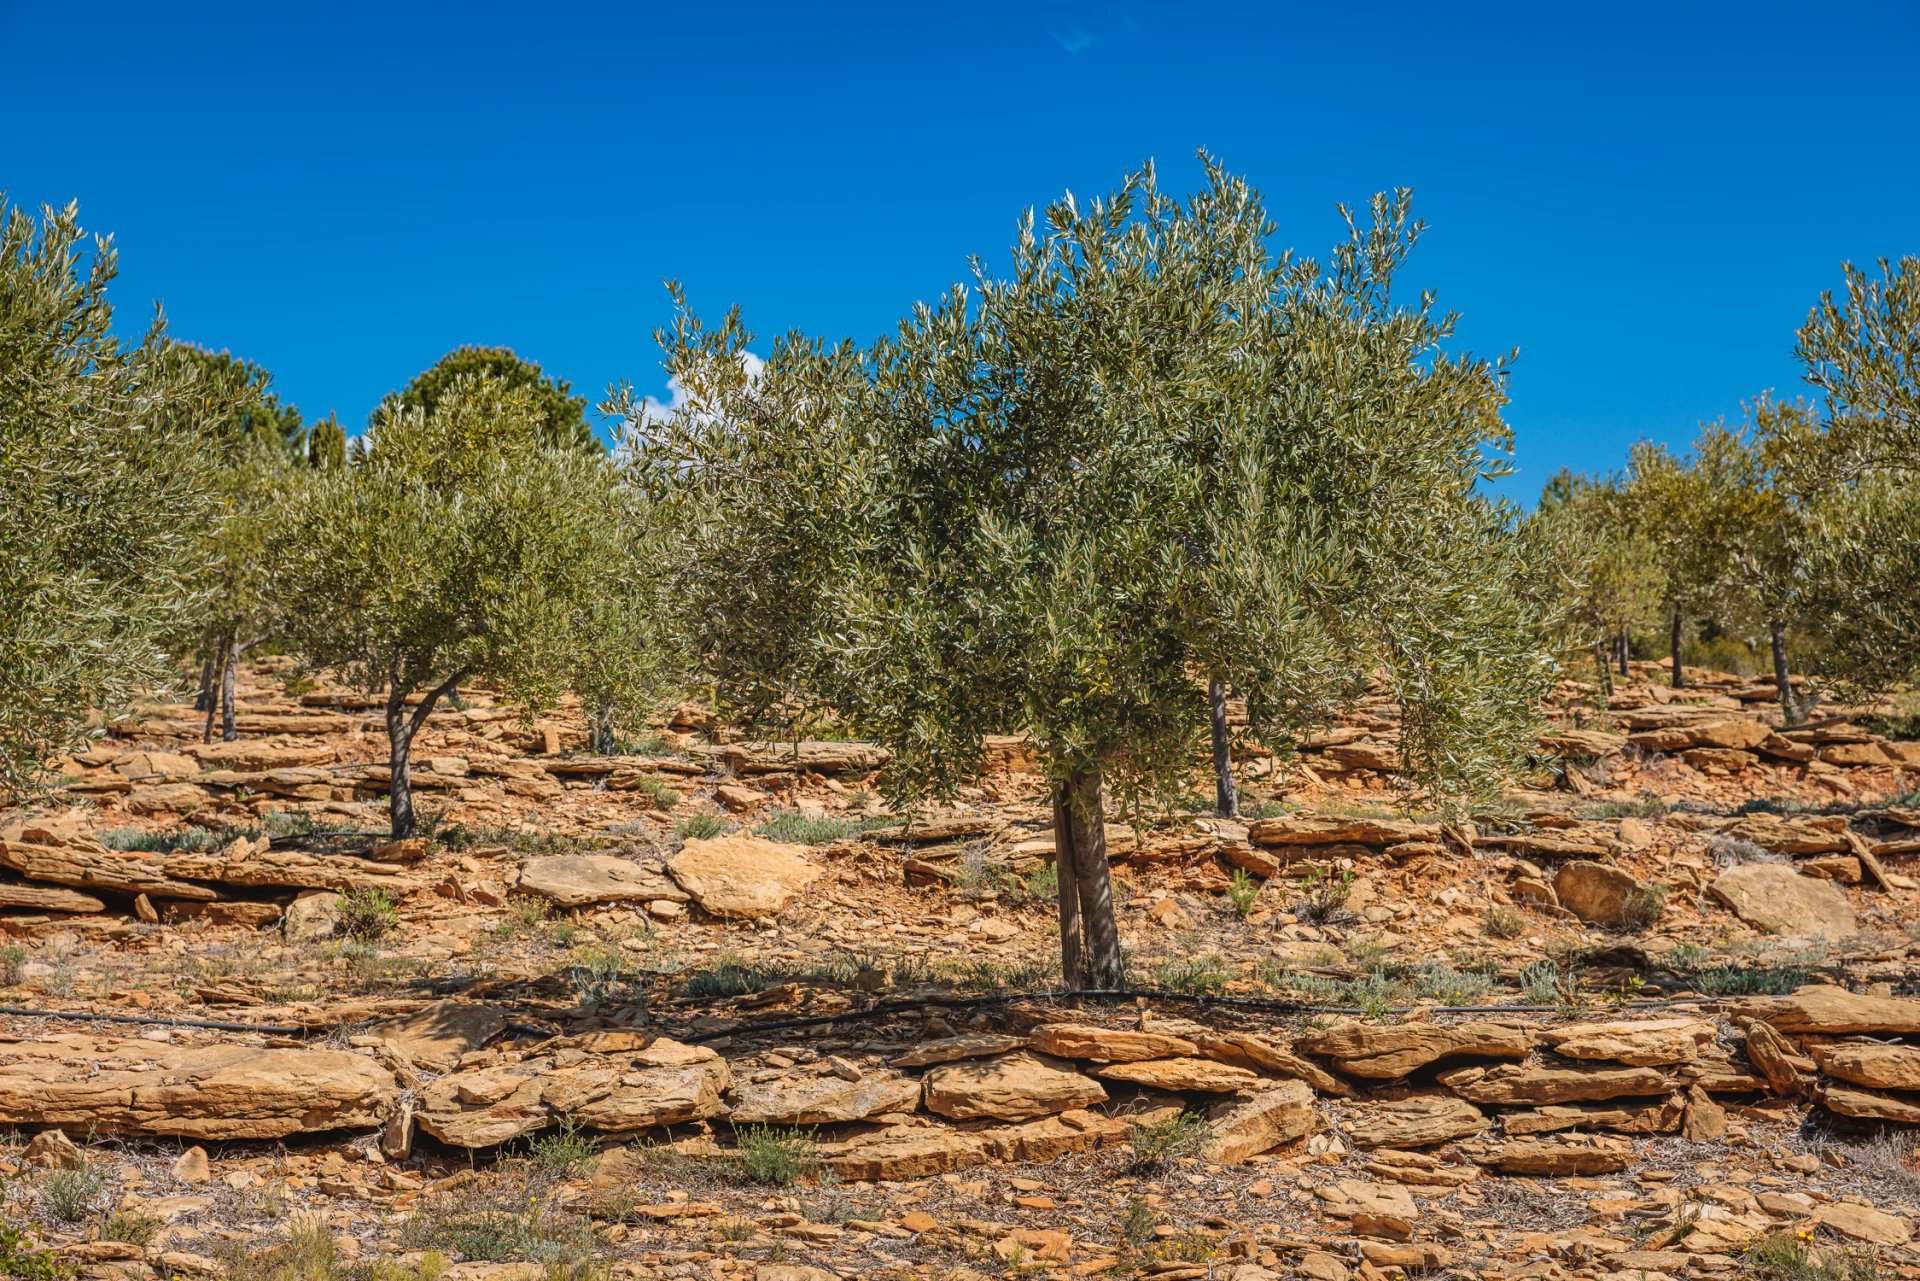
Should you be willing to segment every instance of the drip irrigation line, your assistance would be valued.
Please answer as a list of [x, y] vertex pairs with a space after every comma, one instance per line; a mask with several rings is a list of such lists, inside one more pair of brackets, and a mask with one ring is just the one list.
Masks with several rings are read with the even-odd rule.
[[[1140, 1000], [1206, 1007], [1217, 1006], [1282, 1014], [1405, 1014], [1419, 1011], [1431, 1014], [1483, 1014], [1555, 1012], [1569, 1008], [1558, 1004], [1505, 1004], [1501, 1005], [1396, 1007], [1382, 1011], [1371, 1011], [1358, 1007], [1237, 996], [1178, 993], [1132, 989], [1075, 989], [1004, 994], [966, 998], [923, 998], [885, 1002], [865, 1010], [794, 1019], [738, 1024], [730, 1028], [710, 1030], [674, 1038], [694, 1044], [761, 1032], [798, 1030], [873, 1019], [925, 1009], [970, 1009], [1032, 1001], [1055, 1001], [1075, 999]], [[1608, 1008], [1620, 1010], [1642, 1010], [1717, 1003], [1717, 998], [1687, 997], [1629, 1002]]]

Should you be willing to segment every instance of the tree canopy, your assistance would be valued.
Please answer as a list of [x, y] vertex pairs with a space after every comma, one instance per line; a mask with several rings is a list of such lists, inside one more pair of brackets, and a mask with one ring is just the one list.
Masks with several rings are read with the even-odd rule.
[[210, 386], [169, 356], [159, 317], [136, 343], [115, 336], [108, 286], [117, 273], [117, 255], [109, 239], [86, 240], [75, 205], [34, 215], [0, 198], [0, 795], [16, 795], [32, 785], [47, 757], [82, 740], [97, 709], [112, 715], [142, 687], [164, 683], [170, 674], [163, 638], [178, 615], [208, 488], [197, 436], [170, 427], [176, 413], [190, 403], [222, 403], [223, 388]]
[[1550, 672], [1516, 514], [1477, 488], [1506, 439], [1502, 363], [1446, 351], [1454, 321], [1425, 298], [1411, 308], [1391, 302], [1392, 278], [1419, 234], [1403, 195], [1376, 199], [1370, 227], [1353, 224], [1325, 267], [1268, 250], [1272, 228], [1253, 189], [1210, 163], [1208, 187], [1185, 203], [1161, 193], [1149, 168], [1087, 206], [1069, 197], [1022, 222], [1010, 272], [956, 287], [867, 351], [788, 336], [754, 377], [741, 359], [748, 336], [736, 313], [711, 330], [685, 311], [664, 343], [687, 402], [669, 423], [650, 424], [631, 393], [609, 406], [641, 427], [632, 445], [643, 469], [689, 520], [681, 588], [701, 659], [730, 707], [763, 717], [822, 701], [895, 749], [894, 790], [947, 794], [978, 771], [985, 734], [1029, 733], [1055, 779], [1064, 957], [1069, 981], [1117, 982], [1120, 964], [1107, 885], [1100, 792], [1161, 793], [1183, 782], [1210, 724], [1204, 677], [1218, 673], [1246, 696], [1254, 734], [1282, 745], [1382, 676], [1407, 705], [1402, 745], [1418, 778], [1435, 789], [1485, 787], [1514, 763], [1530, 739], [1536, 701]]
[[416, 376], [398, 395], [399, 404], [431, 413], [463, 379], [482, 378], [525, 392], [536, 439], [546, 446], [600, 451], [604, 448], [585, 417], [586, 398], [572, 396], [569, 382], [545, 375], [540, 365], [519, 356], [509, 348], [463, 345], [449, 352], [428, 369]]

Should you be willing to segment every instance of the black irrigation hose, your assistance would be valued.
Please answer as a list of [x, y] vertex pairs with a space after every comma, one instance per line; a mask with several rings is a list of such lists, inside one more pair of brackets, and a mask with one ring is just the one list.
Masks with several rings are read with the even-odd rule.
[[[695, 1044], [759, 1032], [796, 1030], [827, 1026], [840, 1022], [863, 1021], [929, 1008], [954, 1009], [980, 1008], [1026, 1001], [1055, 1001], [1071, 999], [1146, 1000], [1200, 1006], [1221, 1006], [1285, 1014], [1367, 1014], [1363, 1008], [1261, 998], [1165, 992], [1133, 989], [1076, 989], [1006, 994], [967, 998], [923, 998], [882, 1003], [866, 1010], [796, 1019], [744, 1024], [675, 1038]], [[1402, 1015], [1418, 1009], [1433, 1014], [1483, 1014], [1551, 1012], [1567, 1008], [1556, 1004], [1516, 1004], [1488, 1006], [1399, 1007], [1383, 1012]], [[1695, 997], [1627, 1002], [1613, 1009], [1650, 1009], [1714, 1003], [1714, 998]]]

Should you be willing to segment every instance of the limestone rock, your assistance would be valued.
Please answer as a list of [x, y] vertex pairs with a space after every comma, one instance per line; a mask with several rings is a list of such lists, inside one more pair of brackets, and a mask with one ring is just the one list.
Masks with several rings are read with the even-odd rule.
[[398, 1093], [393, 1075], [367, 1056], [331, 1050], [257, 1047], [234, 1044], [181, 1045], [74, 1034], [30, 1040], [0, 1039], [0, 1125], [88, 1127], [101, 1133], [177, 1137], [210, 1140], [282, 1138], [294, 1134], [376, 1127]]
[[[1249, 825], [1249, 838], [1254, 844], [1272, 846], [1327, 845], [1350, 843], [1380, 848], [1410, 841], [1435, 841], [1440, 836], [1437, 825], [1389, 818], [1371, 819], [1328, 816], [1289, 815], [1275, 818], [1257, 820]], [[1397, 753], [1388, 768], [1398, 769]]]
[[1611, 927], [1620, 927], [1640, 922], [1648, 908], [1648, 889], [1632, 875], [1618, 868], [1587, 860], [1574, 860], [1561, 867], [1554, 879], [1553, 885], [1560, 905], [1587, 923]]
[[1542, 1030], [1541, 1040], [1564, 1057], [1582, 1060], [1609, 1061], [1634, 1066], [1661, 1066], [1692, 1061], [1716, 1041], [1714, 1024], [1699, 1020], [1675, 1018], [1574, 1024]]
[[1665, 1094], [1677, 1087], [1676, 1080], [1649, 1068], [1635, 1067], [1603, 1068], [1564, 1068], [1525, 1064], [1506, 1064], [1495, 1067], [1468, 1067], [1444, 1073], [1439, 1080], [1461, 1097], [1475, 1104], [1501, 1106], [1533, 1106]]
[[1748, 998], [1734, 1006], [1737, 1013], [1766, 1021], [1776, 1031], [1791, 1035], [1807, 1034], [1840, 1035], [1920, 1035], [1920, 1002], [1855, 993], [1834, 985], [1810, 984], [1787, 996]]
[[1735, 913], [1743, 921], [1759, 929], [1791, 935], [1842, 940], [1858, 931], [1855, 915], [1844, 893], [1831, 883], [1800, 875], [1794, 868], [1780, 864], [1744, 864], [1727, 869], [1708, 885], [1708, 894]]
[[1823, 1072], [1834, 1078], [1874, 1089], [1920, 1091], [1920, 1047], [1878, 1043], [1842, 1042], [1812, 1047], [1812, 1054]]
[[27, 1145], [22, 1155], [22, 1163], [29, 1168], [44, 1169], [78, 1169], [86, 1164], [85, 1154], [62, 1129], [55, 1128], [38, 1133]]
[[991, 1060], [962, 1062], [933, 1068], [925, 1077], [925, 1105], [929, 1110], [956, 1119], [989, 1118], [1018, 1121], [1093, 1104], [1108, 1098], [1102, 1085], [1058, 1061], [1023, 1052]]
[[599, 903], [644, 901], [688, 902], [689, 895], [660, 869], [611, 855], [562, 855], [530, 858], [521, 870], [518, 887], [521, 892], [543, 897], [562, 907], [576, 907]]
[[921, 1082], [892, 1072], [869, 1072], [851, 1083], [836, 1076], [805, 1078], [786, 1078], [740, 1086], [730, 1116], [735, 1124], [815, 1125], [848, 1123], [879, 1115], [914, 1111], [920, 1103]]
[[1208, 1110], [1208, 1138], [1203, 1154], [1207, 1160], [1228, 1164], [1238, 1163], [1317, 1131], [1321, 1124], [1312, 1089], [1301, 1081], [1283, 1081], [1268, 1089], [1222, 1101]]
[[1029, 1045], [1036, 1051], [1064, 1058], [1107, 1063], [1119, 1063], [1192, 1055], [1198, 1052], [1194, 1043], [1184, 1038], [1152, 1032], [1077, 1024], [1047, 1024], [1033, 1029], [1029, 1036]]
[[1620, 1172], [1633, 1162], [1633, 1151], [1630, 1143], [1596, 1137], [1552, 1139], [1517, 1139], [1468, 1154], [1476, 1163], [1504, 1174], [1560, 1177], [1565, 1176], [1587, 1176]]
[[343, 926], [344, 895], [330, 891], [319, 891], [298, 897], [285, 908], [280, 918], [283, 933], [288, 943], [298, 945], [322, 942], [335, 936]]
[[1357, 1105], [1344, 1121], [1345, 1134], [1355, 1146], [1368, 1149], [1429, 1147], [1476, 1135], [1488, 1129], [1489, 1121], [1480, 1110], [1462, 1099], [1448, 1096], [1417, 1096], [1403, 1100], [1375, 1102]]
[[989, 1156], [1003, 1161], [1050, 1161], [1067, 1154], [1120, 1143], [1130, 1135], [1131, 1129], [1124, 1120], [1083, 1109], [1070, 1110], [1024, 1122], [989, 1127], [970, 1131], [985, 1143]]
[[1205, 1058], [1167, 1058], [1110, 1064], [1096, 1070], [1096, 1075], [1103, 1079], [1181, 1093], [1189, 1092], [1228, 1094], [1253, 1088], [1262, 1078], [1247, 1069]]
[[974, 1033], [923, 1042], [889, 1060], [894, 1067], [922, 1067], [974, 1058], [992, 1057], [1026, 1047], [1027, 1038], [997, 1033]]
[[1722, 830], [1722, 835], [1751, 842], [1776, 853], [1791, 855], [1813, 855], [1843, 853], [1849, 849], [1845, 837], [1849, 821], [1843, 816], [1811, 816], [1791, 818], [1771, 814], [1757, 813], [1741, 817]]
[[1883, 1246], [1903, 1246], [1912, 1239], [1912, 1229], [1904, 1219], [1882, 1210], [1845, 1201], [1832, 1201], [1815, 1208], [1812, 1217], [1816, 1222], [1848, 1238]]
[[1819, 1096], [1821, 1104], [1835, 1114], [1867, 1120], [1873, 1120], [1920, 1127], [1920, 1099], [1890, 1096], [1837, 1085], [1828, 1085]]
[[983, 1164], [989, 1159], [985, 1140], [976, 1134], [962, 1133], [941, 1126], [912, 1126], [902, 1125], [837, 1143], [822, 1144], [817, 1152], [822, 1165], [847, 1180], [900, 1180], [926, 1178]]
[[0, 880], [0, 908], [22, 908], [37, 911], [80, 914], [103, 913], [106, 904], [98, 898], [72, 889]]
[[461, 1057], [479, 1049], [503, 1032], [512, 1021], [510, 1011], [493, 1005], [446, 1000], [433, 1003], [409, 1016], [370, 1028], [371, 1037], [388, 1045], [417, 1065], [440, 1072], [453, 1066]]
[[164, 866], [170, 875], [233, 886], [306, 888], [345, 891], [380, 889], [396, 898], [418, 886], [395, 865], [341, 855], [316, 855], [297, 850], [271, 848], [266, 837], [250, 840], [241, 836], [217, 853], [169, 855]]
[[775, 916], [803, 889], [820, 875], [820, 869], [806, 859], [804, 846], [778, 843], [753, 836], [732, 835], [686, 841], [681, 851], [668, 861], [667, 870], [703, 909], [714, 916], [752, 918]]
[[1529, 1032], [1493, 1023], [1473, 1022], [1444, 1026], [1436, 1024], [1405, 1024], [1390, 1026], [1352, 1023], [1309, 1034], [1296, 1040], [1296, 1047], [1334, 1060], [1339, 1072], [1371, 1080], [1396, 1079], [1442, 1059], [1462, 1057], [1525, 1059], [1533, 1049], [1533, 1037]]
[[657, 1038], [636, 1047], [612, 1038], [602, 1042], [610, 1051], [576, 1056], [567, 1052], [495, 1066], [474, 1068], [439, 1078], [422, 1089], [415, 1103], [419, 1127], [444, 1142], [466, 1148], [490, 1147], [542, 1129], [568, 1116], [582, 1126], [611, 1134], [624, 1134], [711, 1118], [726, 1111], [720, 1096], [732, 1079], [726, 1061], [709, 1048]]
[[1218, 1061], [1305, 1082], [1319, 1093], [1339, 1097], [1351, 1095], [1351, 1087], [1319, 1066], [1284, 1049], [1267, 1038], [1244, 1032], [1205, 1033], [1195, 1039], [1199, 1052]]

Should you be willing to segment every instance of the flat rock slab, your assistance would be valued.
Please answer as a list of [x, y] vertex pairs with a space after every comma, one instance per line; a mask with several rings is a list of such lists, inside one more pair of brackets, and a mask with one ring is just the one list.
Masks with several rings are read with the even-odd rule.
[[975, 1060], [935, 1067], [925, 1077], [925, 1105], [929, 1110], [954, 1119], [993, 1118], [1003, 1120], [1026, 1120], [1056, 1112], [1084, 1108], [1109, 1097], [1100, 1083], [1061, 1062], [1022, 1052], [991, 1060]]
[[1823, 1072], [1836, 1079], [1875, 1089], [1920, 1091], [1920, 1047], [1872, 1042], [1843, 1042], [1812, 1047], [1812, 1054]]
[[1048, 1024], [1034, 1028], [1029, 1036], [1029, 1044], [1034, 1050], [1058, 1057], [1107, 1063], [1121, 1063], [1193, 1055], [1198, 1052], [1195, 1043], [1185, 1038], [1152, 1032], [1077, 1024]]
[[1244, 1068], [1206, 1058], [1169, 1058], [1110, 1064], [1097, 1070], [1095, 1074], [1102, 1079], [1179, 1093], [1234, 1093], [1254, 1088], [1262, 1080], [1256, 1073]]
[[1858, 932], [1857, 920], [1844, 892], [1830, 882], [1801, 875], [1794, 868], [1783, 864], [1745, 864], [1725, 870], [1708, 887], [1708, 894], [1749, 925], [1768, 932], [1838, 940]]
[[435, 1070], [446, 1070], [465, 1055], [477, 1050], [505, 1030], [512, 1020], [509, 1011], [492, 1005], [447, 1000], [435, 1003], [406, 1017], [370, 1028], [370, 1035], [387, 1044], [416, 1064]]
[[977, 1058], [993, 1057], [1023, 1048], [1027, 1045], [1027, 1037], [996, 1033], [973, 1033], [924, 1042], [892, 1058], [889, 1063], [896, 1067], [924, 1067]]
[[1708, 1021], [1689, 1019], [1657, 1019], [1649, 1020], [1583, 1023], [1543, 1029], [1539, 1038], [1563, 1057], [1591, 1061], [1607, 1061], [1633, 1066], [1661, 1066], [1693, 1061], [1716, 1042], [1716, 1027]]
[[610, 1134], [625, 1134], [710, 1118], [726, 1112], [721, 1096], [732, 1080], [726, 1061], [710, 1049], [659, 1038], [635, 1046], [622, 1039], [602, 1038], [599, 1052], [560, 1054], [470, 1069], [438, 1078], [422, 1089], [414, 1104], [418, 1126], [442, 1142], [471, 1149], [491, 1147], [544, 1129], [567, 1118], [584, 1127]]
[[1477, 1067], [1458, 1069], [1440, 1075], [1441, 1082], [1467, 1101], [1482, 1105], [1523, 1107], [1663, 1095], [1677, 1088], [1678, 1081], [1651, 1068], [1631, 1067], [1593, 1068], [1565, 1068], [1526, 1064], [1506, 1064], [1491, 1068]]
[[1221, 1062], [1304, 1082], [1320, 1093], [1338, 1097], [1350, 1096], [1352, 1088], [1317, 1064], [1298, 1056], [1267, 1038], [1247, 1032], [1204, 1033], [1194, 1039], [1200, 1053]]
[[731, 835], [705, 839], [689, 839], [667, 865], [668, 872], [707, 913], [720, 917], [757, 918], [775, 916], [822, 871], [805, 857], [806, 846], [773, 842], [759, 837]]
[[1787, 996], [1750, 998], [1734, 1005], [1738, 1014], [1763, 1020], [1777, 1031], [1785, 1034], [1870, 1035], [1920, 1035], [1920, 1002], [1854, 993], [1834, 985], [1810, 984]]
[[990, 1159], [986, 1141], [976, 1133], [963, 1133], [938, 1126], [898, 1126], [840, 1143], [822, 1144], [817, 1152], [822, 1165], [844, 1179], [873, 1181], [926, 1178], [983, 1164]]
[[1595, 1137], [1589, 1140], [1580, 1138], [1552, 1139], [1519, 1139], [1468, 1153], [1470, 1160], [1503, 1174], [1558, 1177], [1565, 1176], [1588, 1176], [1618, 1172], [1627, 1168], [1634, 1159], [1631, 1143]]
[[1322, 1127], [1313, 1090], [1305, 1082], [1290, 1080], [1259, 1091], [1222, 1101], [1208, 1110], [1208, 1135], [1203, 1154], [1207, 1160], [1227, 1164], [1239, 1163], [1309, 1135]]
[[394, 1075], [370, 1057], [343, 1051], [234, 1045], [178, 1045], [71, 1034], [35, 1040], [0, 1039], [0, 1126], [54, 1126], [114, 1134], [182, 1137], [203, 1140], [274, 1139], [295, 1135], [379, 1126], [397, 1098]]
[[1621, 927], [1629, 924], [1656, 904], [1648, 897], [1649, 891], [1635, 877], [1621, 869], [1590, 860], [1574, 860], [1563, 865], [1554, 878], [1553, 886], [1560, 905], [1585, 922], [1608, 927]]
[[1346, 1118], [1344, 1128], [1347, 1138], [1357, 1147], [1368, 1149], [1391, 1149], [1431, 1147], [1480, 1134], [1488, 1128], [1490, 1122], [1478, 1108], [1459, 1098], [1447, 1096], [1423, 1096], [1404, 1100], [1359, 1104]]
[[1300, 1037], [1295, 1048], [1333, 1059], [1341, 1073], [1372, 1080], [1396, 1079], [1443, 1059], [1465, 1057], [1524, 1059], [1534, 1050], [1534, 1036], [1528, 1031], [1491, 1023], [1381, 1025], [1353, 1023]]
[[565, 855], [532, 858], [523, 866], [517, 887], [521, 892], [545, 898], [562, 907], [579, 907], [599, 903], [662, 900], [683, 903], [691, 896], [662, 870], [611, 855]]
[[782, 1078], [738, 1087], [730, 1118], [737, 1124], [815, 1125], [848, 1123], [891, 1113], [910, 1113], [917, 1109], [921, 1095], [921, 1081], [893, 1072], [869, 1072], [853, 1083], [835, 1076], [807, 1078]]
[[[1248, 839], [1255, 844], [1268, 846], [1352, 844], [1382, 847], [1413, 841], [1436, 841], [1440, 833], [1436, 825], [1392, 818], [1370, 819], [1339, 817], [1286, 816], [1254, 821], [1248, 828]], [[1398, 761], [1396, 752], [1391, 767], [1397, 769]]]

